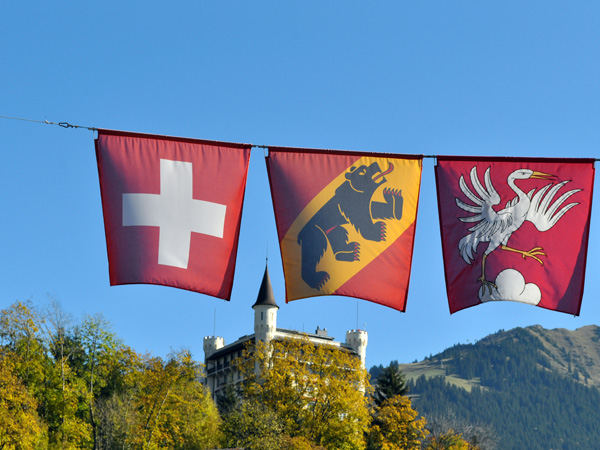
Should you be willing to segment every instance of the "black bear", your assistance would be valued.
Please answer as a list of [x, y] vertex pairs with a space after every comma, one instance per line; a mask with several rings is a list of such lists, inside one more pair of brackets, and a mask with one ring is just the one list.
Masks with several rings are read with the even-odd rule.
[[395, 168], [392, 163], [384, 173], [376, 162], [368, 166], [351, 167], [345, 175], [346, 181], [336, 189], [335, 194], [306, 224], [298, 234], [298, 242], [301, 247], [301, 262], [302, 278], [311, 288], [320, 289], [329, 279], [329, 274], [324, 271], [317, 272], [316, 268], [329, 243], [337, 261], [356, 261], [360, 259], [360, 244], [356, 242], [348, 242], [348, 233], [342, 225], [351, 224], [364, 239], [372, 241], [386, 241], [386, 223], [378, 219], [401, 219], [403, 204], [402, 191], [386, 188], [383, 192], [385, 203], [372, 201], [372, 196], [380, 185], [386, 182], [385, 176]]

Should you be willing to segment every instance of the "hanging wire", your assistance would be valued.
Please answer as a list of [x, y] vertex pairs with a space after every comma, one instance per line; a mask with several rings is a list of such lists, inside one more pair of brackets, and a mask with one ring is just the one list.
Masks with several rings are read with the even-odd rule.
[[[84, 129], [96, 132], [99, 130], [95, 127], [82, 126], [78, 125], [74, 125], [67, 122], [58, 122], [58, 123], [46, 120], [38, 120], [22, 118], [0, 115], [0, 118], [5, 119], [24, 121], [29, 122], [46, 124], [51, 125], [56, 125], [65, 128]], [[254, 148], [259, 148], [263, 149], [263, 152], [266, 158], [269, 147], [269, 145], [250, 145]], [[436, 159], [438, 155], [423, 155], [423, 159], [429, 158]], [[593, 158], [594, 161], [600, 161], [598, 158]]]
[[5, 116], [0, 116], [0, 118], [16, 120], [31, 122], [42, 123], [48, 123], [47, 121], [43, 121], [28, 119], [20, 118]]
[[38, 120], [29, 119], [13, 117], [0, 115], [0, 118], [30, 122], [46, 124], [51, 125], [56, 125], [65, 128], [77, 128], [86, 129], [92, 131], [97, 131], [97, 128], [70, 124], [71, 123], [65, 122], [60, 122], [58, 123], [45, 120], [44, 121]]

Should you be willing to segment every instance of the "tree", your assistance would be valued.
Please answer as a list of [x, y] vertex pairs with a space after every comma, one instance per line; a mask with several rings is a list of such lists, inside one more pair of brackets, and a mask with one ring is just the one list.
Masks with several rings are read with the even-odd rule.
[[43, 386], [44, 372], [47, 360], [40, 331], [40, 317], [30, 301], [24, 302], [17, 301], [7, 309], [0, 311], [0, 344], [4, 350], [10, 350], [16, 373], [25, 386], [29, 388], [36, 397], [41, 394], [40, 390]]
[[469, 444], [469, 450], [495, 450], [497, 447], [497, 437], [491, 425], [475, 424], [469, 422], [464, 419], [459, 419], [452, 410], [446, 410], [443, 414], [439, 414], [428, 416], [428, 423], [427, 428], [430, 433], [427, 441], [438, 446], [432, 446], [431, 449], [442, 449], [449, 448], [454, 449], [453, 444], [453, 439], [459, 438]]
[[245, 401], [251, 400], [263, 404], [283, 420], [285, 433], [291, 437], [303, 436], [311, 441], [328, 449], [364, 449], [364, 438], [370, 419], [365, 393], [370, 393], [368, 374], [357, 357], [342, 349], [327, 345], [317, 345], [311, 342], [306, 335], [295, 339], [276, 340], [269, 343], [260, 342], [245, 349], [241, 358], [234, 362], [234, 367], [241, 373], [244, 380], [242, 394]]
[[77, 335], [78, 330], [72, 327], [72, 316], [65, 311], [56, 299], [50, 298], [50, 304], [42, 310], [40, 324], [42, 330], [48, 361], [45, 369], [47, 390], [44, 396], [46, 408], [45, 419], [50, 429], [49, 442], [59, 448], [64, 449], [72, 448], [76, 449], [88, 447], [92, 441], [92, 428], [82, 413], [87, 397], [86, 389], [84, 381], [73, 369], [78, 367], [73, 362], [72, 358], [74, 354], [83, 355], [83, 350]]
[[248, 399], [242, 403], [240, 408], [231, 412], [225, 417], [222, 429], [224, 434], [224, 445], [228, 447], [241, 447], [250, 450], [278, 450], [283, 449], [285, 437], [283, 420], [270, 408], [255, 399]]
[[15, 374], [35, 400], [38, 416], [48, 430], [47, 440], [50, 445], [63, 449], [75, 449], [87, 447], [90, 441], [90, 427], [81, 413], [81, 406], [85, 398], [84, 382], [70, 368], [64, 357], [65, 353], [60, 348], [62, 342], [67, 342], [67, 335], [64, 327], [58, 332], [53, 328], [54, 324], [48, 321], [48, 315], [40, 313], [30, 301], [24, 302], [17, 301], [8, 308], [0, 312], [0, 342], [3, 353], [10, 359]]
[[111, 330], [110, 324], [100, 316], [86, 317], [80, 325], [71, 326], [70, 318], [54, 300], [44, 315], [40, 314], [30, 302], [17, 302], [0, 312], [0, 450], [41, 449], [47, 450], [88, 449], [169, 449], [212, 448], [218, 443], [220, 421], [216, 407], [201, 383], [201, 366], [193, 360], [188, 352], [173, 353], [167, 361], [149, 356], [142, 356], [123, 344]]
[[99, 399], [96, 404], [96, 413], [97, 433], [96, 444], [99, 449], [107, 450], [116, 449], [128, 449], [132, 448], [132, 433], [136, 426], [138, 418], [136, 407], [133, 397], [130, 393], [124, 394], [114, 393], [111, 397]]
[[39, 418], [36, 410], [37, 406], [36, 401], [19, 379], [15, 371], [14, 360], [9, 353], [0, 354], [0, 450], [14, 450], [42, 448], [42, 443], [45, 439], [45, 428]]
[[376, 384], [374, 386], [373, 400], [378, 407], [387, 399], [391, 398], [398, 395], [406, 395], [408, 392], [405, 375], [398, 369], [397, 361], [394, 365], [393, 361], [389, 366], [382, 368], [378, 375]]
[[191, 358], [191, 353], [184, 351], [171, 353], [166, 360], [151, 355], [141, 356], [124, 346], [120, 351], [118, 359], [122, 363], [120, 380], [115, 374], [109, 376], [105, 386], [112, 386], [110, 397], [102, 396], [95, 402], [95, 413], [97, 432], [96, 446], [100, 449], [166, 449], [212, 448], [220, 442], [220, 420], [216, 406], [201, 381], [201, 366]]
[[[30, 301], [22, 302], [17, 301], [8, 308], [0, 313], [0, 341], [4, 354], [8, 356], [14, 369], [14, 373], [35, 400], [38, 417], [44, 422], [48, 432], [48, 442], [57, 444], [61, 448], [84, 448], [88, 442], [89, 432], [87, 425], [76, 414], [79, 409], [78, 381], [74, 379], [74, 387], [70, 384], [71, 376], [66, 384], [61, 383], [61, 376], [53, 358], [43, 332], [46, 324], [44, 315], [39, 313]], [[70, 375], [68, 368], [62, 374]]]
[[369, 448], [375, 450], [417, 450], [421, 448], [421, 443], [428, 433], [425, 429], [426, 421], [423, 417], [418, 417], [418, 413], [413, 409], [409, 398], [401, 395], [397, 395], [383, 401], [383, 403], [376, 409], [373, 424], [369, 432]]
[[72, 321], [71, 315], [65, 312], [60, 303], [55, 298], [50, 298], [50, 304], [46, 308], [42, 325], [45, 334], [46, 344], [55, 360], [60, 366], [61, 384], [61, 389], [65, 391], [66, 373], [66, 367], [69, 358], [74, 350], [74, 346], [69, 346], [68, 343], [71, 332], [70, 328]]
[[[174, 388], [170, 397], [167, 401], [167, 408], [164, 414], [164, 427], [170, 443], [173, 450], [214, 448], [220, 440], [220, 430], [221, 422], [217, 408], [208, 390], [203, 386], [200, 376], [199, 366], [195, 364], [189, 367], [188, 377], [181, 379]], [[186, 352], [186, 357], [191, 359], [191, 355]]]
[[223, 390], [219, 394], [216, 399], [217, 406], [220, 414], [224, 417], [235, 410], [239, 403], [239, 394], [237, 390], [233, 384], [227, 384]]
[[287, 437], [285, 438], [281, 450], [326, 450], [325, 447], [315, 444], [308, 439], [302, 436], [298, 436], [293, 438]]
[[205, 448], [216, 445], [220, 439], [219, 431], [220, 421], [217, 409], [210, 395], [202, 384], [199, 364], [194, 361], [188, 351], [172, 352], [166, 361], [156, 357], [149, 356], [145, 358], [142, 372], [138, 374], [136, 385], [140, 388], [135, 395], [136, 409], [139, 415], [132, 439], [136, 448], [144, 449], [167, 448], [177, 449], [192, 448]]
[[429, 436], [426, 442], [425, 450], [479, 450], [479, 447], [470, 445], [467, 441], [463, 439], [461, 434], [457, 434], [451, 428], [445, 432], [436, 436]]
[[116, 362], [116, 356], [122, 344], [121, 340], [112, 332], [110, 323], [100, 313], [93, 316], [86, 316], [78, 331], [78, 338], [84, 353], [82, 365], [79, 369], [81, 377], [85, 380], [86, 388], [86, 401], [88, 413], [88, 418], [93, 434], [93, 450], [99, 450], [98, 437], [98, 428], [95, 413], [96, 400], [102, 396], [102, 391], [106, 386], [109, 372]]

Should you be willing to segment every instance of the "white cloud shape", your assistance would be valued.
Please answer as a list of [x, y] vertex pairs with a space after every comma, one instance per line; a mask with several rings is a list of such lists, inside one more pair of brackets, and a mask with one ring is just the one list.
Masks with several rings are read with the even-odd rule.
[[541, 291], [537, 285], [533, 283], [526, 283], [525, 279], [521, 273], [514, 269], [506, 269], [499, 273], [495, 281], [497, 288], [491, 288], [491, 294], [489, 288], [483, 284], [479, 291], [479, 297], [482, 302], [497, 301], [514, 301], [534, 305], [538, 305], [541, 300]]

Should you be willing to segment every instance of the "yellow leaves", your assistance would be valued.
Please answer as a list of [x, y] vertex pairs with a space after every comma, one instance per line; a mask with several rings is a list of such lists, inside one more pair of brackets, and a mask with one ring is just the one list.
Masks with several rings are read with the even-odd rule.
[[8, 449], [23, 449], [34, 448], [44, 437], [46, 431], [36, 412], [37, 404], [33, 397], [19, 379], [14, 370], [15, 366], [9, 355], [0, 355], [0, 448]]
[[287, 437], [284, 441], [281, 450], [325, 450], [325, 447], [320, 446], [315, 444], [308, 439], [304, 437], [300, 436], [294, 437]]
[[423, 417], [418, 418], [418, 413], [412, 409], [411, 403], [408, 397], [398, 395], [386, 400], [385, 400], [376, 412], [376, 417], [370, 431], [370, 438], [377, 448], [384, 450], [419, 450], [421, 446], [421, 441], [426, 437], [428, 433], [425, 429], [426, 421]]
[[202, 385], [200, 367], [188, 352], [175, 353], [167, 360], [141, 355], [124, 345], [110, 330], [110, 324], [100, 316], [86, 317], [80, 326], [68, 327], [64, 313], [57, 306], [49, 313], [47, 322], [29, 303], [17, 302], [0, 312], [0, 450], [114, 448], [160, 449], [211, 448], [218, 444], [220, 419], [213, 401]]
[[199, 375], [199, 367], [193, 360], [189, 352], [184, 351], [170, 354], [168, 361], [155, 357], [146, 357], [143, 371], [138, 378], [139, 390], [135, 401], [139, 415], [134, 432], [136, 446], [143, 449], [162, 448], [205, 448], [218, 443], [220, 421], [216, 407], [209, 394], [201, 383]]
[[475, 450], [479, 447], [470, 446], [468, 442], [463, 439], [461, 434], [457, 434], [451, 428], [448, 431], [438, 436], [432, 437], [430, 436], [428, 445], [424, 450]]
[[267, 344], [260, 342], [253, 348], [247, 346], [242, 357], [235, 362], [235, 367], [242, 372], [246, 381], [243, 390], [244, 397], [261, 403], [272, 410], [284, 421], [286, 433], [293, 437], [302, 436], [329, 449], [364, 449], [363, 435], [370, 421], [365, 392], [370, 390], [367, 374], [357, 357], [342, 349], [327, 345], [313, 344], [306, 335], [294, 339], [276, 340]]

